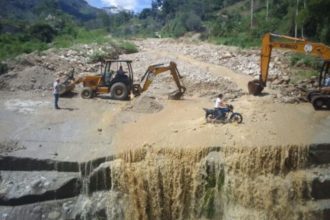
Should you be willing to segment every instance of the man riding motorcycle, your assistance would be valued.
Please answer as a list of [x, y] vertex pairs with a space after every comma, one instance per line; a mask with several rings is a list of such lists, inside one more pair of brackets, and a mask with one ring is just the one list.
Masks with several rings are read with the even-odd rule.
[[219, 94], [215, 101], [215, 107], [214, 105], [216, 112], [216, 119], [218, 120], [223, 118], [226, 112], [230, 111], [229, 110], [226, 103], [223, 100], [223, 94]]

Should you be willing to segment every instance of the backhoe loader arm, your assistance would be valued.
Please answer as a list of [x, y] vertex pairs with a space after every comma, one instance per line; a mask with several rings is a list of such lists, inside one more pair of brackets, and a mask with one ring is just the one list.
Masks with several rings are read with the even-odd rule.
[[[255, 95], [260, 94], [263, 89], [266, 85], [268, 77], [269, 68], [269, 64], [271, 57], [272, 49], [275, 48], [291, 50], [296, 52], [308, 54], [320, 57], [325, 61], [330, 61], [330, 47], [326, 46], [325, 44], [312, 42], [306, 40], [306, 39], [290, 37], [289, 36], [273, 34], [272, 33], [268, 33], [263, 36], [262, 41], [261, 58], [260, 71], [260, 75], [259, 80], [250, 81], [248, 85], [249, 92]], [[273, 41], [273, 38], [283, 39], [287, 41]]]
[[142, 82], [144, 81], [141, 92], [147, 91], [154, 79], [157, 75], [167, 71], [169, 71], [172, 76], [175, 83], [178, 88], [179, 89], [172, 94], [171, 94], [170, 98], [175, 99], [180, 99], [183, 94], [185, 93], [186, 89], [182, 84], [181, 81], [182, 77], [183, 78], [180, 74], [177, 68], [177, 66], [175, 62], [170, 62], [169, 66], [164, 66], [161, 64], [149, 66], [146, 72], [142, 78], [141, 81]]

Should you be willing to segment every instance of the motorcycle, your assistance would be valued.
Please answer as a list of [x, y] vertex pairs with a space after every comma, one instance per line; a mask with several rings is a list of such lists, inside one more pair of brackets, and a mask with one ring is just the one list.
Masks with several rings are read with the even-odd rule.
[[234, 107], [231, 105], [227, 105], [227, 108], [222, 109], [222, 114], [220, 115], [217, 109], [211, 109], [203, 108], [203, 109], [205, 112], [205, 118], [207, 122], [211, 122], [214, 123], [218, 122], [227, 123], [235, 123], [239, 124], [242, 123], [243, 119], [242, 115], [240, 113], [232, 111], [234, 110]]

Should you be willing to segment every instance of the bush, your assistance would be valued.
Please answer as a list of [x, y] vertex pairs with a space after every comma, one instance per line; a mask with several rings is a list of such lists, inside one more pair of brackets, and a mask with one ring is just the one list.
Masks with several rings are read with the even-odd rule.
[[13, 57], [23, 53], [30, 53], [34, 51], [39, 51], [43, 50], [48, 49], [48, 45], [47, 44], [36, 39], [32, 39], [25, 36], [17, 35], [2, 34], [1, 36], [0, 34], [0, 60]]
[[318, 77], [319, 75], [319, 71], [313, 70], [296, 70], [298, 71], [294, 71], [290, 78], [293, 83], [297, 83], [302, 80], [309, 79], [312, 77]]
[[105, 60], [111, 58], [104, 52], [96, 52], [92, 54], [89, 58], [89, 62], [92, 63], [103, 62]]
[[53, 42], [54, 46], [57, 48], [65, 48], [69, 47], [73, 45], [75, 41], [74, 37], [70, 35], [64, 35], [60, 36], [56, 37], [56, 38]]
[[199, 32], [203, 30], [204, 29], [201, 18], [194, 13], [189, 13], [187, 16], [186, 20], [185, 18], [185, 27], [186, 27], [188, 31], [195, 31]]
[[175, 18], [168, 22], [168, 23], [162, 30], [162, 35], [166, 37], [179, 37], [183, 35], [187, 32], [187, 30], [184, 23], [183, 14], [179, 14], [181, 15], [177, 15]]
[[320, 59], [309, 55], [301, 54], [292, 54], [290, 57], [290, 64], [293, 66], [304, 66], [316, 69], [318, 69], [322, 66], [321, 65]]
[[137, 53], [138, 51], [137, 47], [134, 44], [127, 41], [120, 41], [118, 46], [121, 51], [128, 54], [133, 53]]
[[29, 31], [32, 37], [33, 37], [43, 42], [49, 43], [53, 40], [57, 33], [55, 29], [53, 29], [50, 25], [46, 24], [36, 24], [31, 26]]

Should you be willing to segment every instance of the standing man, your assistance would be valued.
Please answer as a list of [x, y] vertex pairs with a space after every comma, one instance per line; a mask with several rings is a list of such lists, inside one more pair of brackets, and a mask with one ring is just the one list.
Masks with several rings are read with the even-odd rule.
[[60, 90], [59, 85], [60, 80], [61, 79], [57, 78], [54, 83], [53, 86], [54, 101], [55, 103], [55, 109], [60, 109], [58, 105], [59, 98], [60, 94]]

